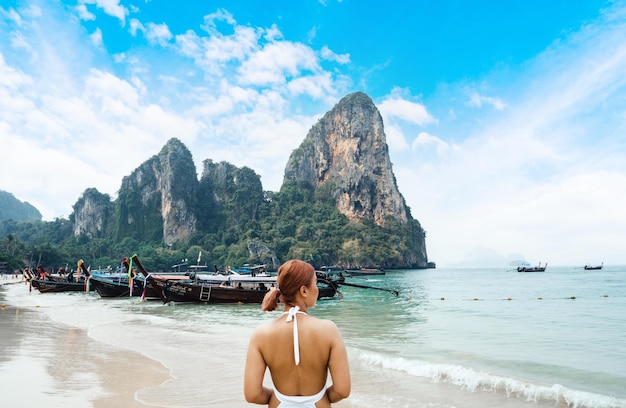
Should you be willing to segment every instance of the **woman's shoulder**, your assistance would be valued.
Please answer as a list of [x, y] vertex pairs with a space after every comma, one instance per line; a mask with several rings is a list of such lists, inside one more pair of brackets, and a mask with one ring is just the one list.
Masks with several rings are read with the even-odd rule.
[[338, 330], [337, 325], [332, 320], [319, 318], [311, 316], [309, 317], [313, 318], [310, 320], [318, 327], [325, 330]]
[[254, 329], [253, 336], [260, 336], [265, 335], [269, 333], [271, 333], [275, 320], [270, 320], [272, 321], [266, 321], [260, 324]]

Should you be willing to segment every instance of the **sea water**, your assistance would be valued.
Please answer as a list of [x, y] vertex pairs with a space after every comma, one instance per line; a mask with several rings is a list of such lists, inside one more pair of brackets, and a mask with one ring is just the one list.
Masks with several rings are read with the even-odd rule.
[[[544, 273], [520, 273], [502, 268], [391, 270], [386, 275], [347, 279], [368, 289], [341, 285], [342, 298], [319, 301], [309, 314], [333, 320], [340, 329], [349, 353], [353, 375], [353, 395], [337, 407], [472, 407], [501, 406], [626, 407], [626, 266], [605, 266], [602, 270], [586, 271], [581, 267], [549, 267]], [[254, 328], [263, 322], [277, 317], [278, 313], [261, 313], [259, 305], [214, 305], [192, 304], [165, 305], [158, 301], [141, 301], [137, 299], [104, 299], [93, 293], [41, 294], [22, 285], [13, 285], [4, 292], [8, 304], [30, 308], [56, 323], [86, 330], [91, 339], [111, 347], [138, 352], [163, 364], [171, 373], [171, 380], [152, 388], [138, 391], [136, 397], [145, 404], [162, 407], [242, 406], [242, 379], [247, 343]]]

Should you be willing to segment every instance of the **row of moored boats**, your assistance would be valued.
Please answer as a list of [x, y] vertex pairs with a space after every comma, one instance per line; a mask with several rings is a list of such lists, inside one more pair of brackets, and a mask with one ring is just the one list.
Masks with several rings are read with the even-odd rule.
[[[95, 291], [102, 297], [135, 297], [160, 299], [165, 302], [240, 303], [261, 303], [268, 290], [277, 285], [277, 274], [268, 273], [266, 268], [262, 265], [235, 271], [228, 268], [224, 271], [219, 271], [216, 266], [214, 272], [207, 272], [204, 266], [193, 266], [191, 272], [155, 273], [147, 272], [135, 254], [130, 259], [124, 258], [120, 271], [90, 271], [81, 259], [75, 272], [48, 273], [39, 266], [37, 270], [24, 269], [23, 274], [29, 285], [43, 293], [77, 291]], [[346, 283], [345, 278], [370, 274], [378, 275], [386, 273], [382, 269], [340, 270], [325, 267], [316, 272], [319, 291], [318, 299], [328, 299], [343, 296], [339, 290], [339, 285], [357, 286]]]

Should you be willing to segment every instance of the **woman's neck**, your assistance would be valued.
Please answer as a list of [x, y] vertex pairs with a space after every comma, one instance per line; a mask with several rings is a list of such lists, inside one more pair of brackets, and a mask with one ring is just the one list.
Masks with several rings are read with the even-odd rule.
[[292, 307], [296, 307], [296, 305], [299, 309], [298, 311], [300, 312], [307, 313], [307, 309], [306, 305], [298, 303], [294, 304], [285, 304], [283, 312], [288, 312]]

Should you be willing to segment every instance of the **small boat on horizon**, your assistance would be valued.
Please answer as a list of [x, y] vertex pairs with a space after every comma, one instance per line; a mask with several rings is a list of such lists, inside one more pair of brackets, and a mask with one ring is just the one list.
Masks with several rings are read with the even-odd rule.
[[599, 270], [603, 269], [603, 262], [599, 265], [585, 265], [584, 268], [586, 270]]
[[541, 262], [536, 266], [518, 266], [517, 269], [518, 272], [544, 272], [546, 269], [548, 264], [547, 263], [543, 266], [542, 267]]

